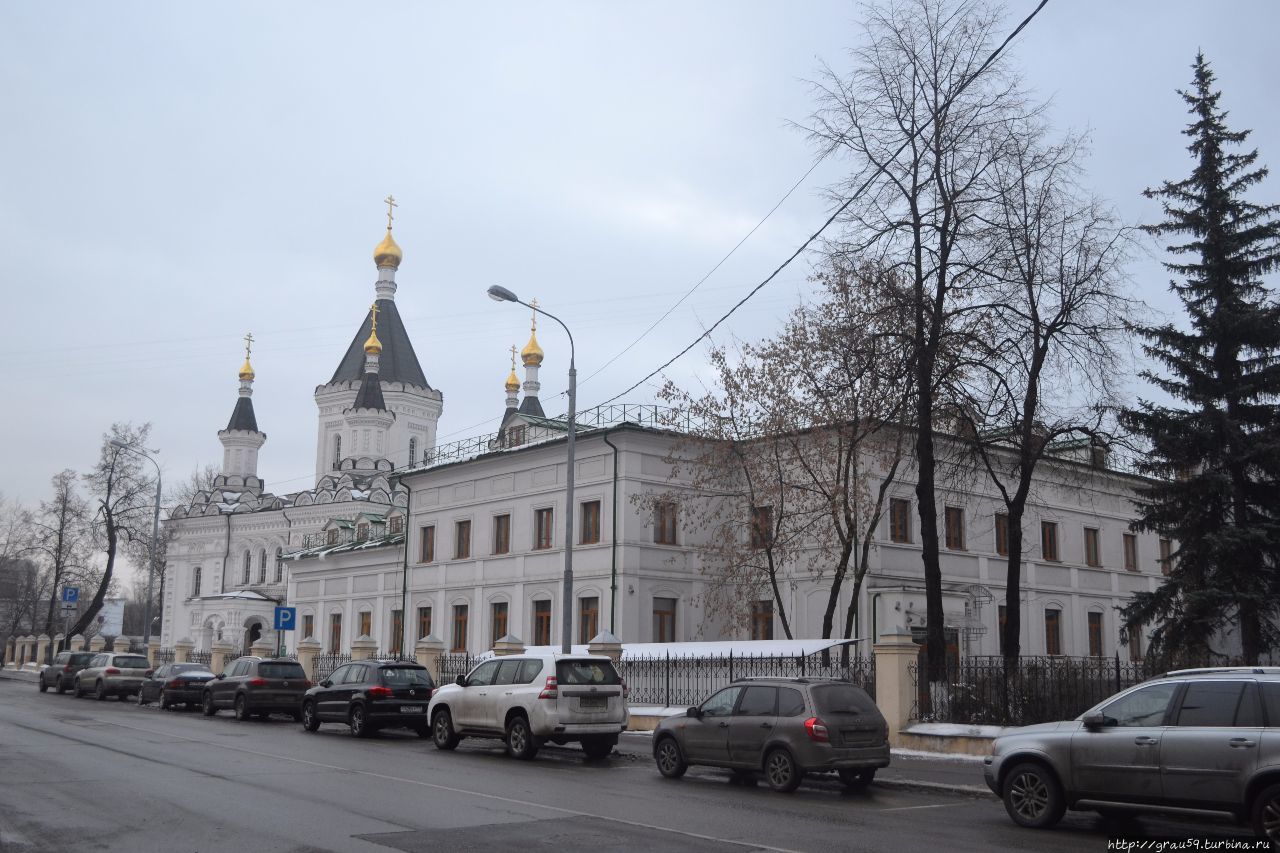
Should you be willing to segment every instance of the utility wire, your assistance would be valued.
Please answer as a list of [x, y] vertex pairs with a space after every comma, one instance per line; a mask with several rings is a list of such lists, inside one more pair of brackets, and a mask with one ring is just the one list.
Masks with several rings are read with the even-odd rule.
[[[885, 169], [886, 165], [882, 163], [866, 179], [797, 250], [688, 345], [657, 368], [621, 392], [599, 404], [606, 405], [615, 401], [649, 381], [683, 356], [708, 337], [723, 323], [758, 292], [771, 282], [812, 244], [850, 206]], [[892, 162], [903, 152], [918, 135], [929, 127], [938, 113], [946, 110], [954, 99], [958, 96], [993, 63], [1008, 45], [1032, 20], [1047, 4], [1049, 0], [1041, 0], [1034, 10], [1021, 22], [991, 54], [981, 66], [959, 85], [957, 89], [940, 108], [932, 113], [929, 118], [916, 132], [909, 136], [885, 163]]]

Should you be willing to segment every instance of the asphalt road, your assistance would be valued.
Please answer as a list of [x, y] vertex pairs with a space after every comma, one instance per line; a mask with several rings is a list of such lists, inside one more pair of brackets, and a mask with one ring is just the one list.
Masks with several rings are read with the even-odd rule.
[[356, 851], [360, 852], [546, 850], [562, 853], [638, 850], [650, 851], [851, 850], [881, 851], [1106, 850], [1108, 838], [1129, 834], [1170, 838], [1247, 839], [1238, 829], [1150, 820], [1116, 827], [1090, 814], [1069, 814], [1059, 828], [1046, 832], [1025, 831], [1011, 824], [998, 801], [989, 796], [876, 784], [864, 793], [845, 792], [832, 780], [814, 779], [790, 796], [731, 782], [727, 773], [695, 768], [681, 781], [663, 780], [635, 741], [604, 761], [586, 761], [577, 749], [546, 747], [532, 763], [510, 760], [496, 741], [465, 741], [456, 752], [444, 753], [409, 733], [388, 732], [373, 740], [357, 741], [341, 726], [326, 724], [314, 735], [284, 717], [238, 724], [225, 712], [214, 717], [38, 693], [31, 683], [0, 680], [0, 852], [77, 850], [146, 851]]

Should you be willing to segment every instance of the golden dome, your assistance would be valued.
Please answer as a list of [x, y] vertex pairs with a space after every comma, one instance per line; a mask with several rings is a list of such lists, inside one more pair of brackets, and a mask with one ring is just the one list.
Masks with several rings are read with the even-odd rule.
[[240, 369], [238, 375], [239, 379], [244, 380], [253, 380], [255, 377], [255, 372], [251, 365], [248, 354], [246, 358]]
[[402, 251], [392, 236], [391, 229], [388, 227], [386, 235], [374, 250], [374, 259], [378, 268], [387, 267], [398, 268], [403, 258]]
[[506, 380], [504, 389], [510, 393], [516, 393], [520, 387], [520, 382], [513, 367]]
[[521, 359], [523, 364], [527, 366], [532, 365], [540, 365], [544, 358], [544, 353], [536, 339], [536, 333], [531, 330], [531, 336], [528, 343], [521, 351]]
[[376, 334], [376, 328], [374, 328], [364, 345], [364, 350], [366, 354], [377, 355], [382, 352], [382, 346]]

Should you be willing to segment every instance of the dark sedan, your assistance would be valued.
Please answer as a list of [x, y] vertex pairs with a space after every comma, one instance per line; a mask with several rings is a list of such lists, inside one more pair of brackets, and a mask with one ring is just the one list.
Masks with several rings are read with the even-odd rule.
[[147, 705], [155, 700], [163, 711], [177, 705], [192, 706], [201, 703], [203, 685], [216, 676], [203, 665], [196, 663], [172, 663], [163, 665], [151, 671], [143, 682], [138, 695], [138, 705]]
[[355, 737], [368, 737], [381, 728], [409, 728], [423, 738], [431, 735], [426, 708], [435, 686], [430, 674], [426, 668], [413, 662], [369, 660], [349, 663], [337, 669], [327, 678], [306, 692], [302, 705], [302, 722], [307, 731], [315, 732], [324, 721], [346, 723]]

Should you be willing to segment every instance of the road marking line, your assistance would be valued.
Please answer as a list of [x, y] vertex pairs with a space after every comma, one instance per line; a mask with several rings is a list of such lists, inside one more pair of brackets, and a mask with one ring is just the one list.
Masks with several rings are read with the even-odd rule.
[[[753, 850], [769, 851], [773, 853], [801, 853], [799, 851], [675, 829], [668, 827], [583, 811], [512, 798], [473, 790], [323, 763], [289, 756], [266, 753], [258, 750], [223, 744], [171, 733], [172, 737], [221, 749], [243, 752], [259, 757], [291, 762], [340, 772], [351, 773], [497, 801], [510, 804], [552, 811], [574, 816], [589, 817], [633, 827], [659, 831], [705, 841], [725, 843]], [[149, 734], [155, 734], [151, 730], [118, 722], [112, 722], [117, 726]]]
[[951, 804], [935, 804], [901, 807], [895, 807], [879, 809], [880, 812], [891, 812], [913, 810], [946, 808], [957, 807], [966, 804], [960, 803], [955, 803]]

